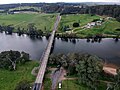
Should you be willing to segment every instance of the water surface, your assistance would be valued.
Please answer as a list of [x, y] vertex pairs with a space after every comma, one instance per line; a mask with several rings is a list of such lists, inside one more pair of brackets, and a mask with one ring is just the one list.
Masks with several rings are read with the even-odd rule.
[[[73, 42], [69, 39], [66, 41], [62, 41], [64, 40], [58, 39], [56, 37], [55, 42], [53, 53], [63, 53], [65, 54], [74, 52], [87, 53], [88, 53], [99, 56], [100, 57], [107, 61], [108, 63], [112, 63], [120, 66], [120, 41], [116, 42], [114, 41], [116, 40], [108, 38], [104, 39], [101, 39], [103, 40], [99, 43], [100, 42], [91, 43], [93, 42], [87, 42], [86, 39], [77, 39]], [[31, 58], [31, 59], [38, 60], [39, 60], [43, 52], [44, 51], [48, 41], [45, 37], [43, 37], [40, 39], [32, 39], [28, 36], [27, 35], [19, 36], [18, 35], [14, 33], [13, 35], [5, 35], [4, 33], [0, 33], [0, 52], [8, 50], [11, 50], [24, 51], [30, 54]]]

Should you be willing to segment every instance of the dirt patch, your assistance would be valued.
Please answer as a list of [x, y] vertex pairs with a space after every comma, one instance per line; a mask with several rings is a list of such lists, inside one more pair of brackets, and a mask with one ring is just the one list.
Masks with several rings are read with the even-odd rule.
[[104, 72], [112, 75], [117, 75], [117, 69], [115, 68], [110, 67], [106, 66], [103, 67]]
[[32, 71], [31, 72], [32, 75], [37, 76], [39, 68], [40, 67], [34, 67]]

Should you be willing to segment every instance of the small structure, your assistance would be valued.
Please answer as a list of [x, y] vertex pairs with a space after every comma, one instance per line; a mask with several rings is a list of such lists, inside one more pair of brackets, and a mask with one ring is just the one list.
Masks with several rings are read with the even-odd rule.
[[96, 25], [96, 22], [90, 22], [92, 23], [88, 23], [86, 27], [86, 28], [90, 28]]
[[113, 18], [111, 17], [107, 17], [107, 20], [111, 20]]
[[101, 21], [97, 21], [96, 24], [97, 25], [99, 26], [102, 25], [102, 21], [100, 20]]
[[91, 28], [95, 26], [101, 26], [102, 24], [102, 20], [97, 21], [88, 23], [85, 27], [87, 28]]

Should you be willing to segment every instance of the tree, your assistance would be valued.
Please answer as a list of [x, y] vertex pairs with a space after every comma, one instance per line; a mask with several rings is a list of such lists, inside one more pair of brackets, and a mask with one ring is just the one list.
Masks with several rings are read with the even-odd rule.
[[115, 19], [119, 22], [120, 22], [120, 16]]
[[11, 25], [6, 25], [8, 26], [4, 26], [4, 30], [6, 34], [12, 34], [12, 33], [14, 29], [15, 28]]
[[28, 26], [28, 34], [31, 35], [36, 35], [36, 28], [34, 23], [29, 23]]
[[17, 33], [20, 35], [24, 33], [24, 27], [22, 30], [19, 26], [17, 29]]
[[68, 73], [68, 75], [77, 75], [78, 73], [79, 83], [85, 84], [90, 87], [95, 90], [97, 87], [97, 79], [99, 78], [99, 74], [101, 74], [102, 70], [102, 66], [103, 68], [101, 61], [102, 60], [98, 58], [98, 57], [87, 54], [73, 53], [71, 53], [67, 55], [60, 54], [56, 55], [51, 55], [49, 59], [49, 63], [53, 65], [60, 65], [66, 69]]
[[38, 30], [37, 31], [37, 35], [42, 36], [43, 35], [43, 31], [40, 29]]
[[115, 77], [115, 81], [114, 90], [120, 90], [120, 69], [117, 70], [117, 75]]
[[106, 90], [120, 90], [120, 69], [117, 70], [117, 75], [115, 75], [114, 79], [114, 83], [108, 83], [107, 88]]
[[3, 29], [1, 25], [0, 26], [0, 32], [3, 32]]
[[15, 70], [16, 68], [16, 61], [20, 56], [20, 52], [16, 51], [14, 51], [10, 50], [10, 51], [1, 52], [0, 55], [0, 68], [4, 68], [12, 70], [12, 69]]
[[21, 52], [21, 56], [20, 57], [17, 61], [18, 62], [21, 64], [23, 64], [28, 61], [29, 61], [29, 54], [25, 53], [26, 52]]
[[74, 24], [73, 22], [73, 27], [79, 27], [79, 23], [75, 22]]
[[65, 31], [69, 30], [69, 25], [66, 25], [63, 27], [63, 31]]
[[78, 73], [79, 83], [85, 84], [90, 87], [92, 87], [90, 88], [96, 90], [97, 86], [97, 82], [96, 81], [99, 77], [100, 72], [102, 72], [102, 64], [100, 63], [100, 59], [98, 57], [89, 55], [88, 54], [84, 54], [86, 55], [83, 55], [76, 66], [76, 69]]
[[28, 54], [24, 52], [21, 53], [17, 51], [13, 51], [11, 50], [9, 51], [5, 51], [0, 53], [0, 68], [3, 68], [11, 70], [16, 70], [16, 66], [18, 62], [19, 63], [23, 64], [28, 61], [29, 61], [29, 54]]

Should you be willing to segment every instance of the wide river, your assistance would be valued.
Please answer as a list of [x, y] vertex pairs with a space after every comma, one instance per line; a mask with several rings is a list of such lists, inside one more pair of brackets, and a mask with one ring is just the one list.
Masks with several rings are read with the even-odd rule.
[[[70, 39], [67, 40], [69, 41], [64, 41], [59, 38], [58, 40], [56, 37], [55, 42], [53, 53], [65, 53], [65, 54], [74, 52], [87, 53], [93, 54], [98, 56], [104, 59], [105, 61], [106, 59], [106, 62], [115, 64], [120, 66], [120, 41], [116, 42], [115, 41], [114, 39], [106, 38], [107, 39], [102, 39], [102, 41], [100, 43], [96, 42], [95, 43], [89, 42], [88, 43], [86, 39], [77, 39], [73, 42], [72, 43]], [[32, 39], [28, 36], [24, 35], [22, 36], [18, 36], [18, 35], [14, 33], [13, 35], [5, 35], [4, 33], [0, 33], [0, 52], [8, 50], [13, 50], [24, 51], [30, 54], [31, 58], [31, 59], [38, 60], [39, 60], [43, 52], [44, 51], [48, 41], [46, 38], [47, 37], [44, 37], [40, 39]]]

